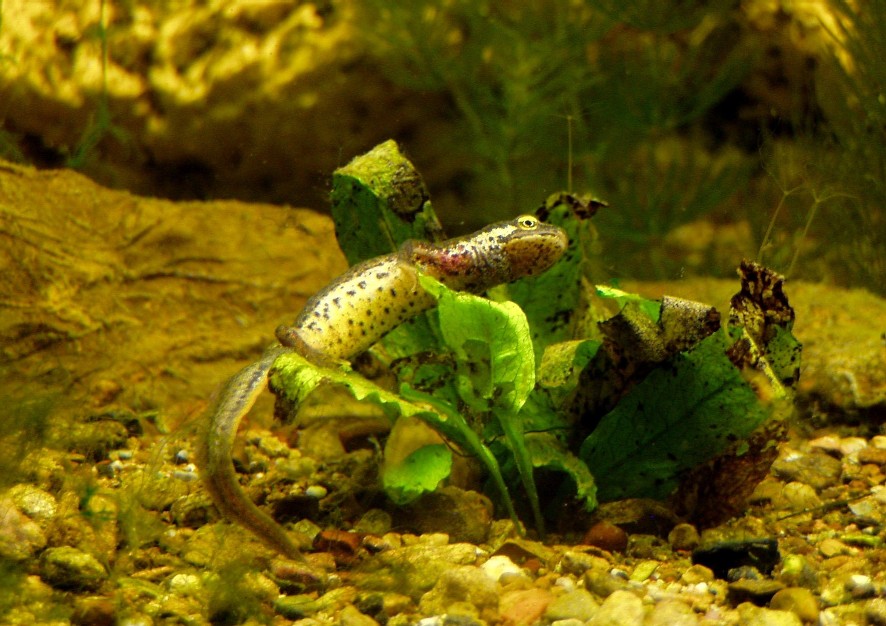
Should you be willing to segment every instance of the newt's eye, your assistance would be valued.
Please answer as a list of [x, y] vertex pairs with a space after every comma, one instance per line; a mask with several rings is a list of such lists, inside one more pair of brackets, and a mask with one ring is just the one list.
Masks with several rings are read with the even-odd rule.
[[533, 216], [529, 215], [524, 215], [517, 218], [517, 223], [518, 227], [524, 230], [533, 230], [537, 228], [539, 223], [537, 219]]

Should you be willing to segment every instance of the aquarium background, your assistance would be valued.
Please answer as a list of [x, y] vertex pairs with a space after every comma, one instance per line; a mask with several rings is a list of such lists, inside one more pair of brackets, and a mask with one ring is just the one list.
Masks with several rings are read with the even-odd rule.
[[597, 216], [602, 279], [671, 279], [696, 275], [731, 276], [740, 257], [757, 258], [792, 277], [886, 292], [884, 241], [886, 78], [886, 1], [850, 2], [597, 0], [383, 2], [379, 0], [320, 2], [164, 2], [4, 0], [0, 8], [0, 156], [43, 168], [76, 168], [104, 185], [175, 199], [240, 198], [327, 210], [331, 171], [386, 138], [395, 138], [427, 179], [435, 206], [453, 235], [538, 206], [548, 194], [562, 189], [593, 194], [610, 205]]

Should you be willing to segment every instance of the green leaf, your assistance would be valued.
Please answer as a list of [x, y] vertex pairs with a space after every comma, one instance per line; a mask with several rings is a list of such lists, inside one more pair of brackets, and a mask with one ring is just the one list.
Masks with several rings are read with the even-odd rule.
[[534, 514], [536, 528], [543, 536], [544, 526], [533, 476], [531, 459], [524, 440], [523, 423], [516, 417], [535, 385], [535, 359], [528, 322], [520, 307], [512, 302], [495, 302], [473, 295], [450, 290], [428, 276], [420, 276], [421, 285], [438, 299], [438, 315], [441, 332], [447, 346], [456, 355], [457, 367], [456, 383], [461, 399], [477, 414], [493, 414], [500, 426], [519, 472]]
[[631, 497], [665, 498], [676, 488], [681, 473], [719, 454], [732, 440], [744, 438], [767, 419], [768, 411], [761, 406], [755, 392], [725, 354], [731, 343], [726, 332], [717, 332], [699, 343], [694, 349], [676, 355], [654, 370], [625, 396], [613, 410], [603, 417], [599, 425], [583, 443], [579, 455], [594, 476], [606, 479], [599, 487], [599, 497], [603, 501]]
[[439, 299], [437, 310], [441, 333], [448, 348], [455, 354], [457, 361], [457, 385], [461, 398], [476, 412], [486, 412], [493, 409], [515, 413], [519, 411], [535, 384], [535, 362], [528, 323], [520, 307], [512, 302], [494, 302], [475, 295], [449, 290], [430, 277], [420, 276], [422, 287]]
[[596, 340], [577, 340], [548, 345], [544, 352], [539, 369], [538, 380], [540, 386], [546, 390], [555, 406], [562, 406], [563, 402], [575, 391], [583, 371], [591, 362], [596, 355], [602, 343]]
[[568, 451], [562, 442], [549, 433], [535, 433], [526, 436], [526, 445], [534, 466], [540, 468], [555, 469], [568, 475], [575, 484], [577, 498], [583, 502], [586, 510], [591, 511], [597, 507], [596, 495], [597, 489], [593, 476], [585, 463]]
[[486, 468], [501, 493], [508, 513], [515, 524], [519, 522], [496, 459], [463, 417], [449, 405], [430, 395], [411, 389], [405, 385], [401, 388], [402, 397], [385, 390], [351, 371], [319, 367], [294, 352], [285, 352], [275, 361], [270, 378], [271, 386], [279, 396], [293, 406], [299, 406], [311, 392], [321, 384], [329, 383], [342, 385], [358, 400], [368, 400], [380, 406], [388, 417], [393, 420], [401, 416], [416, 416], [468, 453], [474, 455]]
[[449, 476], [452, 466], [452, 453], [444, 444], [435, 444], [421, 447], [410, 454], [399, 464], [392, 467], [386, 466], [383, 476], [383, 484], [387, 493], [396, 504], [403, 505], [408, 504], [426, 492], [435, 490], [441, 481]]

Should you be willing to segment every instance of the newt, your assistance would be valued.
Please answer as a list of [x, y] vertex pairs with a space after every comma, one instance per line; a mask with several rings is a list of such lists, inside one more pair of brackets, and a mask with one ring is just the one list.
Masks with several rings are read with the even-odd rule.
[[362, 353], [394, 328], [436, 304], [435, 299], [421, 288], [417, 271], [433, 277], [451, 289], [480, 293], [493, 286], [544, 272], [560, 258], [567, 248], [568, 238], [561, 228], [547, 224], [530, 215], [524, 215], [512, 220], [492, 224], [472, 234], [435, 244], [409, 240], [397, 252], [358, 263], [308, 300], [292, 326], [279, 326], [276, 331], [278, 342], [267, 348], [258, 361], [243, 368], [223, 385], [209, 411], [206, 427], [198, 442], [198, 462], [203, 483], [213, 502], [226, 518], [244, 526], [270, 547], [292, 559], [303, 560], [303, 556], [284, 528], [255, 505], [241, 488], [232, 461], [232, 451], [239, 424], [267, 384], [268, 376], [277, 357], [292, 350], [317, 365], [329, 367]]

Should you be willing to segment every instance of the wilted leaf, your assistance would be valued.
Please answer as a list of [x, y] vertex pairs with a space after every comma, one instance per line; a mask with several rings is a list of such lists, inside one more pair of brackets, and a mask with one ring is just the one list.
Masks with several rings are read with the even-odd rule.
[[603, 500], [637, 497], [665, 498], [673, 492], [682, 473], [719, 454], [735, 439], [746, 437], [765, 420], [768, 414], [759, 403], [755, 394], [725, 354], [730, 345], [729, 337], [721, 331], [704, 340], [690, 351], [677, 354], [652, 371], [607, 414], [581, 447], [580, 456], [598, 479], [599, 497]]

